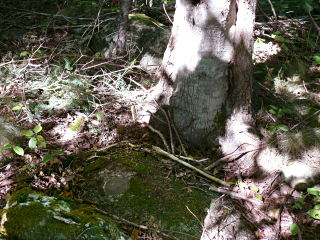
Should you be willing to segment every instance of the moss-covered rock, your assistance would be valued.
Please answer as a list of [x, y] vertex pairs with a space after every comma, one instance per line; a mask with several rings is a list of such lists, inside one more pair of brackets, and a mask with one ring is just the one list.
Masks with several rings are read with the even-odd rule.
[[[151, 155], [141, 151], [137, 151], [130, 149], [119, 149], [111, 153], [93, 158], [88, 158], [87, 162], [83, 159], [78, 160], [85, 164], [83, 174], [80, 178], [81, 182], [77, 183], [73, 192], [78, 192], [82, 198], [95, 202], [108, 212], [139, 224], [144, 224], [161, 231], [167, 231], [180, 239], [191, 239], [190, 234], [196, 238], [200, 238], [202, 230], [200, 222], [192, 215], [194, 214], [200, 219], [204, 217], [206, 213], [205, 209], [210, 206], [210, 200], [215, 196], [201, 189], [191, 187], [174, 177], [168, 177], [168, 169], [157, 159]], [[75, 159], [74, 164], [78, 164]]]
[[82, 239], [107, 240], [112, 239], [123, 240], [127, 239], [124, 235], [109, 218], [96, 212], [93, 207], [83, 204], [79, 204], [69, 199], [65, 198], [54, 197], [48, 196], [35, 192], [28, 188], [25, 188], [14, 193], [9, 199], [6, 206], [2, 211], [1, 216], [1, 234], [8, 239], [21, 240], [32, 240], [36, 239], [47, 240], [59, 240]]

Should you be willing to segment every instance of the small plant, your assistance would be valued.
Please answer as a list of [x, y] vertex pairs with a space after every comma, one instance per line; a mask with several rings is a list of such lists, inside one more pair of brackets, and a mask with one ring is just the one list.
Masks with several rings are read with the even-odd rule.
[[42, 126], [40, 125], [38, 125], [34, 127], [33, 130], [23, 130], [22, 133], [25, 137], [29, 138], [28, 146], [31, 150], [32, 149], [38, 146], [41, 147], [45, 148], [46, 147], [46, 143], [43, 136], [39, 134], [42, 130]]
[[305, 204], [305, 200], [306, 196], [302, 196], [302, 198], [301, 196], [295, 204], [294, 204], [293, 208], [298, 210], [302, 210], [302, 209]]
[[[39, 134], [43, 129], [41, 125], [37, 125], [31, 130], [24, 130], [20, 132], [25, 136], [25, 137], [29, 139], [28, 144], [29, 149], [33, 149], [37, 147], [45, 148], [46, 144], [45, 140], [43, 136]], [[17, 154], [21, 156], [25, 155], [24, 154], [24, 149], [21, 147], [16, 145], [12, 145], [10, 142], [6, 142], [3, 146], [0, 147], [0, 152], [6, 150], [10, 150], [10, 149]], [[43, 156], [43, 162], [46, 163], [50, 162], [54, 157], [63, 154], [64, 152], [60, 150], [55, 150], [50, 153]]]
[[[280, 108], [274, 105], [269, 105], [269, 107], [268, 112], [274, 115], [278, 118], [282, 118], [286, 116], [286, 115], [290, 115], [294, 113], [291, 109], [287, 108]], [[285, 131], [289, 131], [289, 129], [287, 125], [279, 123], [277, 123], [269, 127], [269, 131], [272, 133], [273, 133], [279, 130]]]
[[299, 232], [300, 231], [298, 225], [294, 223], [290, 225], [290, 231], [293, 236], [297, 235]]
[[317, 54], [312, 57], [314, 61], [312, 63], [313, 66], [319, 66], [320, 64], [320, 53], [318, 54]]
[[24, 151], [22, 147], [13, 145], [9, 142], [7, 142], [2, 146], [0, 148], [0, 152], [6, 150], [12, 149], [15, 153], [21, 156], [25, 155], [24, 154]]
[[[313, 218], [317, 220], [320, 220], [320, 204], [316, 204], [313, 208], [314, 209], [310, 209], [307, 213]], [[313, 188], [308, 188], [307, 191], [310, 195], [313, 195], [313, 200], [315, 203], [319, 203], [320, 201], [320, 190]]]

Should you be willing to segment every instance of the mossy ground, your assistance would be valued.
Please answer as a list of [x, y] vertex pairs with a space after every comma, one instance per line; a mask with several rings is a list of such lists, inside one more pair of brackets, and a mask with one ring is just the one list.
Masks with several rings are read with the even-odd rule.
[[83, 204], [79, 204], [69, 199], [67, 201], [54, 197], [46, 196], [39, 193], [35, 192], [29, 188], [25, 188], [14, 193], [9, 200], [5, 210], [2, 211], [1, 232], [7, 239], [22, 240], [36, 239], [57, 240], [82, 239], [102, 240], [113, 239], [126, 239], [123, 234], [119, 231], [114, 223], [107, 217], [97, 212], [90, 206]]
[[[206, 214], [205, 210], [210, 204], [211, 199], [216, 195], [188, 186], [187, 184], [173, 176], [167, 177], [168, 173], [168, 169], [157, 159], [150, 154], [146, 154], [145, 152], [128, 149], [121, 149], [100, 158], [96, 158], [84, 167], [84, 177], [87, 182], [82, 186], [91, 186], [84, 191], [92, 191], [97, 195], [88, 194], [90, 200], [97, 202], [98, 201], [102, 208], [111, 213], [138, 224], [142, 224], [166, 233], [174, 235], [180, 239], [199, 238], [202, 231], [201, 224], [197, 218], [202, 221]], [[135, 174], [130, 180], [130, 188], [115, 201], [108, 201], [97, 185], [98, 190], [92, 189], [93, 184], [90, 184], [93, 174], [96, 174], [103, 166], [111, 170], [114, 169], [131, 172], [135, 172]]]

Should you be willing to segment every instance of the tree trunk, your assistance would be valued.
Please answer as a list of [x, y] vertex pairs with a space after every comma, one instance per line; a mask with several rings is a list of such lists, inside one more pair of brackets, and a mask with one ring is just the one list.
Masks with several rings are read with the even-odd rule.
[[[222, 149], [225, 153], [234, 151], [232, 142], [235, 128], [242, 124], [241, 129], [247, 130], [253, 122], [251, 109], [252, 64], [251, 60], [256, 0], [241, 1], [231, 0], [207, 0], [203, 1], [195, 0], [177, 0], [173, 27], [171, 37], [164, 55], [163, 62], [160, 72], [160, 80], [158, 84], [152, 91], [146, 102], [145, 108], [142, 117], [142, 122], [149, 122], [150, 116], [158, 110], [159, 106], [167, 105], [171, 110], [174, 122], [181, 135], [192, 146], [209, 146], [219, 141], [217, 137], [226, 131], [226, 138], [220, 138], [220, 143], [227, 143], [227, 148]], [[224, 121], [229, 116], [226, 126]], [[236, 119], [237, 126], [233, 126]]]
[[153, 90], [146, 102], [144, 114], [142, 117], [142, 122], [149, 122], [150, 117], [150, 113], [155, 113], [160, 105], [166, 105], [170, 107], [175, 125], [184, 139], [192, 145], [212, 144], [216, 139], [217, 135], [217, 120], [221, 112], [225, 110], [230, 82], [229, 76], [234, 50], [233, 43], [236, 18], [236, 0], [221, 0], [217, 1], [209, 0], [202, 1], [194, 0], [177, 0], [176, 5], [176, 9], [171, 37], [164, 55], [163, 62], [160, 72], [160, 80], [157, 86]]
[[129, 12], [131, 7], [132, 1], [133, 0], [120, 0], [120, 19], [119, 17], [120, 24], [118, 33], [118, 37], [116, 45], [116, 52], [117, 54], [121, 54], [125, 52], [126, 42], [127, 28], [128, 30]]

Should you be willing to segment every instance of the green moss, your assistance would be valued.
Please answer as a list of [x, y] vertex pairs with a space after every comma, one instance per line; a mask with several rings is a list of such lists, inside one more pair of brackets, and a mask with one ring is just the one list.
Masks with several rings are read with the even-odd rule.
[[9, 204], [10, 205], [16, 202], [17, 203], [23, 202], [27, 201], [29, 194], [33, 192], [34, 191], [30, 188], [24, 188], [16, 192], [11, 195], [8, 202]]
[[131, 13], [133, 14], [129, 14], [129, 17], [130, 21], [137, 21], [144, 24], [144, 25], [153, 27], [155, 26], [160, 27], [164, 27], [166, 26], [156, 20], [144, 14], [138, 13]]
[[[119, 201], [112, 203], [109, 207], [112, 209], [116, 210], [115, 213], [137, 222], [146, 223], [159, 229], [175, 231], [186, 233], [199, 237], [202, 231], [201, 227], [197, 220], [191, 214], [188, 210], [187, 207], [197, 216], [202, 217], [206, 214], [202, 210], [209, 206], [211, 197], [197, 190], [191, 190], [187, 188], [182, 184], [177, 182], [163, 181], [163, 178], [153, 177], [149, 177], [144, 179], [134, 178], [131, 181], [130, 189], [121, 197]], [[189, 239], [189, 237], [185, 238], [179, 235], [179, 239]]]
[[104, 157], [100, 157], [96, 158], [94, 161], [90, 162], [87, 166], [86, 165], [84, 171], [85, 173], [89, 173], [102, 168], [107, 165], [108, 158]]
[[75, 202], [66, 202], [53, 197], [47, 196], [34, 192], [29, 189], [22, 189], [13, 195], [14, 199], [9, 200], [14, 203], [4, 211], [1, 216], [3, 220], [1, 228], [1, 232], [9, 239], [19, 240], [44, 239], [48, 240], [55, 239], [61, 240], [66, 239], [90, 239], [95, 240], [110, 239], [126, 239], [116, 226], [109, 218], [97, 212], [90, 206], [83, 204], [78, 204]]
[[[206, 213], [204, 209], [208, 207], [212, 198], [217, 196], [213, 194], [207, 194], [202, 191], [189, 187], [184, 183], [176, 179], [167, 177], [167, 169], [162, 166], [160, 161], [150, 154], [140, 151], [129, 149], [118, 149], [118, 151], [114, 151], [99, 159], [99, 157], [95, 158], [95, 163], [91, 163], [87, 166], [94, 171], [91, 172], [86, 170], [84, 179], [87, 179], [80, 190], [85, 192], [85, 198], [94, 202], [100, 203], [106, 211], [134, 222], [147, 225], [160, 230], [168, 230], [174, 232], [181, 232], [185, 234], [189, 234], [199, 238], [202, 231], [201, 226], [198, 221], [190, 212], [191, 211], [199, 218], [204, 218]], [[104, 178], [103, 174], [115, 174], [119, 178], [123, 177], [124, 180], [130, 176], [128, 189], [122, 194], [116, 197], [110, 197], [103, 186], [108, 183], [108, 177]], [[177, 239], [190, 239], [190, 235], [176, 234]], [[104, 164], [99, 163], [101, 160]], [[98, 169], [100, 165], [102, 169]]]

